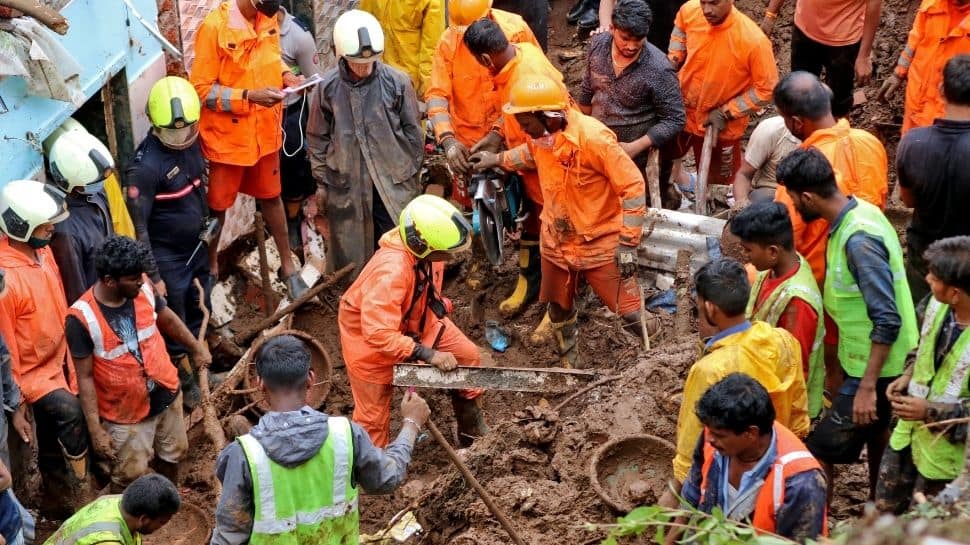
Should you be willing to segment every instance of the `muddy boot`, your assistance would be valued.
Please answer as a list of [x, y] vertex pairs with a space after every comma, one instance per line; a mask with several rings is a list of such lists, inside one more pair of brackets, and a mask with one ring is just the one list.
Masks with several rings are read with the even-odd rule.
[[560, 363], [564, 368], [571, 369], [584, 369], [585, 365], [580, 356], [578, 342], [578, 333], [577, 314], [574, 312], [572, 316], [567, 320], [563, 322], [552, 322], [551, 324], [560, 357]]
[[60, 444], [62, 454], [67, 465], [64, 481], [68, 489], [60, 492], [66, 497], [68, 502], [75, 511], [96, 499], [98, 492], [92, 478], [88, 479], [88, 450], [78, 455], [72, 455]]
[[518, 276], [515, 289], [511, 295], [500, 303], [499, 310], [503, 316], [508, 317], [521, 313], [529, 303], [538, 298], [541, 278], [541, 261], [538, 240], [523, 239], [520, 240], [519, 259], [520, 272]]
[[476, 235], [471, 243], [472, 255], [466, 276], [466, 285], [473, 290], [479, 290], [484, 282], [486, 274], [489, 268], [489, 264], [482, 245], [481, 237]]
[[154, 463], [157, 473], [165, 477], [173, 483], [177, 488], [179, 485], [180, 475], [178, 463], [172, 463], [157, 458]]
[[[632, 333], [642, 340], [642, 328], [640, 324], [640, 312], [636, 311], [621, 315], [625, 323], [624, 329]], [[644, 319], [646, 327], [647, 333], [651, 340], [656, 338], [661, 329], [661, 321], [658, 315], [646, 310]]]
[[174, 362], [177, 368], [183, 396], [183, 406], [186, 410], [191, 411], [197, 407], [201, 402], [201, 392], [198, 381], [197, 371], [193, 369], [187, 353], [176, 357]]
[[551, 319], [547, 310], [544, 315], [540, 323], [531, 334], [529, 338], [530, 343], [534, 346], [541, 346], [550, 343], [554, 338]]
[[488, 433], [489, 429], [484, 420], [484, 416], [480, 406], [479, 398], [469, 400], [462, 397], [457, 392], [452, 394], [452, 403], [457, 424], [457, 429], [458, 443], [462, 449], [471, 446], [474, 440]]

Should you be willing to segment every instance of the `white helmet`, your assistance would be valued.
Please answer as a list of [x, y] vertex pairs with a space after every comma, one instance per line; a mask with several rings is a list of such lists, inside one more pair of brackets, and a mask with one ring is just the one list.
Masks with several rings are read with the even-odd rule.
[[69, 130], [62, 133], [51, 145], [48, 157], [51, 177], [56, 186], [66, 194], [70, 194], [75, 188], [82, 188], [82, 192], [93, 194], [100, 190], [103, 181], [115, 166], [109, 150], [100, 140], [86, 132]]
[[333, 41], [336, 55], [343, 58], [352, 63], [368, 63], [376, 61], [384, 51], [384, 33], [377, 19], [371, 14], [365, 11], [357, 10], [351, 10], [344, 13], [336, 20], [333, 32]]
[[9, 182], [0, 189], [0, 230], [16, 241], [27, 242], [37, 227], [46, 223], [57, 223], [69, 217], [64, 198], [58, 191], [49, 185], [33, 180], [15, 180]]

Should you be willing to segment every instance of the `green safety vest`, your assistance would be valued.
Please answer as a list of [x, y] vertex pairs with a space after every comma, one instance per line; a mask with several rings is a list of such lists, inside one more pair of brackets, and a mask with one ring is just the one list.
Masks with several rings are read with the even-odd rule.
[[[967, 385], [967, 376], [970, 369], [970, 329], [964, 330], [950, 351], [945, 357], [938, 371], [935, 367], [936, 343], [950, 307], [931, 298], [926, 310], [922, 331], [923, 341], [919, 347], [912, 377], [908, 389], [909, 395], [937, 403], [958, 403], [960, 399], [970, 397]], [[913, 460], [920, 474], [928, 480], [952, 480], [960, 474], [963, 466], [965, 442], [952, 443], [940, 432], [936, 433], [915, 421], [900, 420], [894, 430], [890, 443], [893, 449], [900, 450], [911, 444]]]
[[871, 347], [870, 335], [873, 325], [867, 314], [867, 309], [860, 290], [848, 267], [845, 246], [851, 235], [863, 231], [881, 238], [889, 254], [890, 266], [892, 271], [896, 305], [902, 321], [901, 328], [882, 369], [881, 377], [894, 377], [902, 373], [906, 356], [918, 344], [918, 329], [910, 290], [906, 279], [902, 251], [897, 235], [889, 222], [878, 208], [860, 199], [852, 210], [848, 211], [835, 231], [830, 234], [826, 253], [827, 271], [824, 283], [823, 296], [825, 310], [838, 326], [838, 356], [842, 367], [849, 377], [859, 378], [863, 376], [868, 363]]
[[357, 545], [359, 529], [358, 492], [351, 481], [354, 456], [351, 422], [345, 417], [329, 417], [329, 431], [327, 439], [316, 455], [298, 466], [286, 467], [276, 463], [265, 452], [258, 440], [248, 434], [237, 438], [247, 458], [252, 478], [255, 510], [250, 545]]
[[62, 524], [60, 528], [45, 541], [44, 545], [93, 545], [112, 542], [124, 545], [141, 545], [141, 535], [137, 533], [132, 534], [128, 528], [121, 511], [121, 495], [106, 495], [83, 507]]
[[816, 334], [810, 352], [808, 367], [808, 376], [806, 382], [808, 401], [808, 416], [813, 419], [821, 412], [822, 406], [825, 375], [823, 342], [825, 333], [822, 297], [810, 266], [803, 256], [799, 255], [799, 267], [796, 273], [776, 287], [759, 308], [754, 309], [764, 283], [771, 272], [767, 271], [759, 272], [751, 291], [746, 312], [747, 319], [763, 321], [777, 328], [779, 320], [793, 298], [798, 298], [809, 304], [818, 315]]

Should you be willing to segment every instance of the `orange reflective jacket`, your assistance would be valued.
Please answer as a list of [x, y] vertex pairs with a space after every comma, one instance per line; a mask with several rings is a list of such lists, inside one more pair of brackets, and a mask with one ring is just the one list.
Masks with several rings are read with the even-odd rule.
[[[421, 290], [418, 301], [414, 300], [418, 285], [418, 259], [406, 248], [396, 228], [384, 234], [379, 241], [379, 248], [341, 298], [338, 316], [342, 352], [348, 372], [357, 379], [376, 384], [390, 384], [393, 376], [393, 364], [409, 360], [418, 339], [434, 338], [441, 322], [427, 307], [428, 289]], [[444, 266], [440, 261], [430, 264], [434, 289], [440, 297]]]
[[151, 378], [160, 387], [175, 393], [179, 386], [178, 374], [169, 357], [164, 340], [156, 325], [155, 298], [151, 283], [146, 279], [133, 303], [139, 351], [142, 359], [141, 363], [125, 343], [118, 336], [105, 318], [95, 297], [93, 286], [70, 307], [69, 312], [85, 327], [92, 339], [93, 378], [100, 416], [110, 422], [121, 424], [132, 424], [140, 422], [149, 414], [150, 406], [147, 382]]
[[[599, 121], [571, 108], [567, 113], [567, 124], [565, 130], [539, 140], [529, 139], [527, 143], [502, 154], [503, 168], [532, 168], [537, 171], [545, 205], [542, 211], [541, 255], [566, 269], [579, 270], [595, 268], [614, 259], [617, 244], [637, 246], [640, 240], [646, 209], [644, 180], [641, 172], [618, 144], [614, 133]], [[509, 124], [519, 128], [513, 117]]]
[[[503, 105], [508, 102], [511, 90], [515, 82], [521, 77], [539, 74], [544, 75], [561, 84], [564, 94], [568, 95], [568, 90], [563, 82], [563, 76], [550, 62], [541, 48], [530, 43], [516, 44], [516, 54], [493, 79], [499, 104]], [[494, 122], [492, 128], [504, 137], [507, 148], [512, 149], [528, 142], [530, 138], [515, 121], [514, 117], [503, 113]], [[521, 172], [525, 191], [530, 200], [540, 205], [544, 203], [543, 192], [540, 186], [538, 173], [526, 170]], [[571, 98], [569, 104], [574, 104]]]
[[[479, 64], [463, 42], [464, 28], [449, 27], [438, 42], [433, 60], [430, 85], [425, 97], [428, 108], [428, 116], [438, 140], [450, 133], [466, 146], [472, 146], [487, 134], [489, 127], [501, 114], [503, 104], [499, 101], [489, 70]], [[492, 8], [489, 17], [497, 23], [510, 43], [529, 43], [539, 48], [538, 42], [530, 29], [521, 16]]]
[[[881, 208], [885, 208], [888, 196], [888, 161], [885, 149], [877, 137], [864, 130], [851, 128], [847, 119], [841, 119], [833, 127], [816, 131], [802, 142], [802, 148], [815, 147], [823, 153], [832, 165], [840, 191], [848, 195], [853, 195]], [[804, 256], [811, 266], [815, 277], [821, 287], [825, 276], [825, 254], [828, 237], [829, 225], [824, 219], [818, 219], [806, 224], [796, 210], [783, 185], [779, 185], [774, 199], [787, 207], [792, 220], [796, 250]]]
[[233, 0], [222, 4], [207, 15], [197, 32], [195, 42], [195, 55], [190, 80], [199, 95], [203, 107], [199, 124], [202, 150], [208, 160], [220, 163], [244, 166], [254, 165], [261, 157], [278, 151], [282, 144], [281, 130], [282, 102], [267, 108], [243, 99], [244, 90], [255, 90], [269, 87], [282, 89], [282, 73], [290, 69], [282, 62], [277, 18], [258, 14], [255, 29], [242, 14]]
[[[5, 289], [0, 298], [0, 331], [9, 348], [13, 376], [22, 391], [25, 402], [33, 403], [54, 390], [64, 389], [77, 394], [76, 375], [69, 355], [65, 332], [65, 321], [68, 308], [59, 270], [49, 248], [36, 249], [37, 261], [10, 247], [9, 240], [5, 236], [0, 242], [0, 269], [5, 271]], [[65, 368], [69, 374], [65, 378]]]
[[906, 44], [897, 62], [895, 74], [901, 78], [907, 78], [904, 119], [902, 130], [904, 134], [911, 128], [931, 125], [934, 120], [944, 114], [944, 103], [940, 90], [943, 69], [946, 63], [956, 55], [970, 53], [970, 5], [958, 6], [951, 0], [924, 0], [918, 10]]
[[431, 81], [432, 63], [435, 47], [446, 27], [444, 0], [361, 0], [359, 9], [370, 12], [378, 19], [385, 36], [385, 49], [381, 59], [386, 63], [406, 73], [410, 77], [418, 97], [423, 97]]
[[[784, 503], [786, 481], [796, 475], [811, 471], [821, 471], [821, 466], [798, 437], [787, 428], [776, 421], [773, 427], [776, 443], [775, 457], [758, 493], [752, 519], [752, 524], [756, 530], [776, 534], [776, 514]], [[716, 450], [710, 443], [705, 441], [704, 446], [704, 461], [701, 472], [701, 503], [708, 488], [709, 476], [713, 463]], [[823, 519], [822, 536], [827, 535], [827, 521]], [[827, 514], [823, 515], [827, 519]]]
[[748, 125], [750, 115], [770, 104], [774, 87], [779, 79], [771, 42], [751, 19], [734, 7], [721, 25], [713, 26], [704, 18], [699, 0], [689, 0], [678, 11], [671, 37], [668, 57], [679, 72], [687, 117], [685, 131], [695, 135], [703, 135], [709, 112], [717, 107], [725, 110], [731, 119], [718, 137], [723, 141], [736, 141], [742, 137]]

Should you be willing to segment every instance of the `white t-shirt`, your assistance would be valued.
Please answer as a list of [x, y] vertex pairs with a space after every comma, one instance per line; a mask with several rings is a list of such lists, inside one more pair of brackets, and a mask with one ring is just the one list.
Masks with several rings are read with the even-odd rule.
[[797, 138], [787, 129], [781, 116], [774, 116], [761, 121], [751, 134], [745, 153], [744, 160], [757, 170], [752, 178], [752, 189], [768, 187], [776, 187], [776, 168], [781, 159], [800, 145], [801, 141]]

